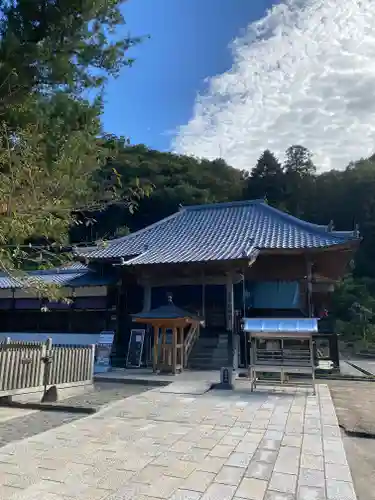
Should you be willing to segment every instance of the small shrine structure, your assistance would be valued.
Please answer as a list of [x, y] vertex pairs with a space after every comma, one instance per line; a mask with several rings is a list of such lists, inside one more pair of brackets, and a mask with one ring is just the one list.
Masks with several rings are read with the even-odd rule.
[[180, 372], [185, 368], [190, 352], [198, 337], [201, 323], [203, 323], [201, 319], [190, 312], [176, 306], [173, 302], [171, 293], [169, 294], [167, 304], [146, 312], [142, 312], [133, 316], [133, 322], [149, 325], [153, 328], [153, 372], [157, 371], [175, 374]]

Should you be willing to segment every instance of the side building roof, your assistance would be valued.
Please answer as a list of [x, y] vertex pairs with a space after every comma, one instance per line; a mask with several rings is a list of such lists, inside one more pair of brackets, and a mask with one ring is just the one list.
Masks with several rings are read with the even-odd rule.
[[98, 272], [94, 269], [80, 263], [72, 263], [72, 264], [56, 268], [44, 270], [40, 270], [28, 272], [19, 277], [6, 275], [3, 272], [0, 276], [0, 289], [9, 289], [13, 288], [18, 289], [27, 287], [36, 281], [39, 281], [49, 285], [54, 285], [64, 287], [104, 286], [115, 283], [117, 280], [113, 272], [104, 274]]
[[90, 260], [109, 260], [124, 259], [126, 264], [133, 265], [231, 260], [251, 257], [253, 253], [267, 249], [317, 249], [346, 243], [350, 240], [357, 240], [358, 236], [353, 232], [340, 232], [330, 231], [328, 227], [303, 221], [267, 205], [263, 200], [247, 201], [202, 205], [185, 207], [176, 213], [160, 221], [134, 233], [111, 241], [89, 252], [77, 252], [78, 256], [85, 257]]

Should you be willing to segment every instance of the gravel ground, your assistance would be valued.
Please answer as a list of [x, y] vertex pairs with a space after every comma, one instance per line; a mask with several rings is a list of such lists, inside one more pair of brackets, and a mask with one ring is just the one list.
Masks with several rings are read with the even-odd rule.
[[112, 402], [153, 389], [151, 386], [136, 384], [127, 384], [104, 382], [96, 382], [94, 385], [94, 390], [74, 397], [65, 399], [60, 402], [63, 406], [70, 405], [80, 407], [99, 408]]
[[349, 465], [352, 473], [354, 485], [357, 495], [357, 500], [375, 500], [375, 439], [370, 438], [375, 435], [375, 382], [335, 381], [328, 381], [328, 382], [339, 423], [348, 433], [358, 432], [367, 437], [357, 437], [354, 435], [345, 435], [343, 431], [343, 441]]
[[[62, 425], [84, 417], [84, 415], [71, 412], [59, 411], [39, 411], [31, 413], [25, 410], [26, 415], [0, 422], [0, 448], [8, 443], [24, 439]], [[148, 386], [124, 384], [99, 383], [94, 385], [94, 390], [84, 394], [71, 398], [63, 400], [60, 404], [67, 405], [82, 406], [100, 409], [99, 408], [117, 400], [141, 393], [152, 388]]]

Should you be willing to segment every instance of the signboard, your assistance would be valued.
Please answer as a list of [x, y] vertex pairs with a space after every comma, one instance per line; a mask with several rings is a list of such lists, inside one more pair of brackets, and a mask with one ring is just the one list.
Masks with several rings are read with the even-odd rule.
[[99, 373], [108, 372], [111, 366], [110, 362], [110, 358], [114, 337], [114, 331], [104, 331], [100, 333], [98, 341], [96, 345], [95, 353], [95, 357], [94, 372]]
[[334, 364], [332, 361], [328, 360], [320, 360], [319, 359], [317, 368], [321, 370], [332, 370], [334, 366]]
[[145, 329], [132, 329], [130, 335], [127, 357], [126, 362], [126, 367], [135, 368], [139, 368], [141, 364], [143, 350], [145, 337]]

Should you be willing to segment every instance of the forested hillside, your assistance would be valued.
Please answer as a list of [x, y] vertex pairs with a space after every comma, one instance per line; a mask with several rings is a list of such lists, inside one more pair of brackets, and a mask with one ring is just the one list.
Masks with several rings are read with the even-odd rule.
[[375, 267], [374, 263], [375, 223], [375, 157], [360, 160], [347, 166], [343, 170], [318, 173], [319, 167], [312, 162], [312, 152], [301, 146], [291, 146], [286, 152], [286, 161], [282, 164], [270, 150], [265, 150], [254, 167], [249, 164], [249, 171], [242, 172], [228, 165], [221, 159], [210, 161], [151, 150], [143, 145], [130, 146], [124, 143], [109, 159], [100, 172], [98, 182], [108, 182], [115, 175], [121, 179], [122, 194], [128, 198], [134, 188], [150, 194], [140, 198], [137, 207], [130, 211], [126, 205], [114, 204], [104, 211], [91, 214], [91, 222], [77, 227], [72, 233], [73, 240], [90, 242], [97, 239], [107, 239], [139, 229], [176, 211], [180, 204], [185, 205], [247, 199], [266, 198], [269, 203], [298, 217], [320, 224], [333, 224], [336, 230], [359, 230], [363, 240], [350, 272], [336, 292], [331, 313], [339, 319], [338, 328], [348, 337], [374, 339], [374, 333], [371, 320], [375, 304]]

